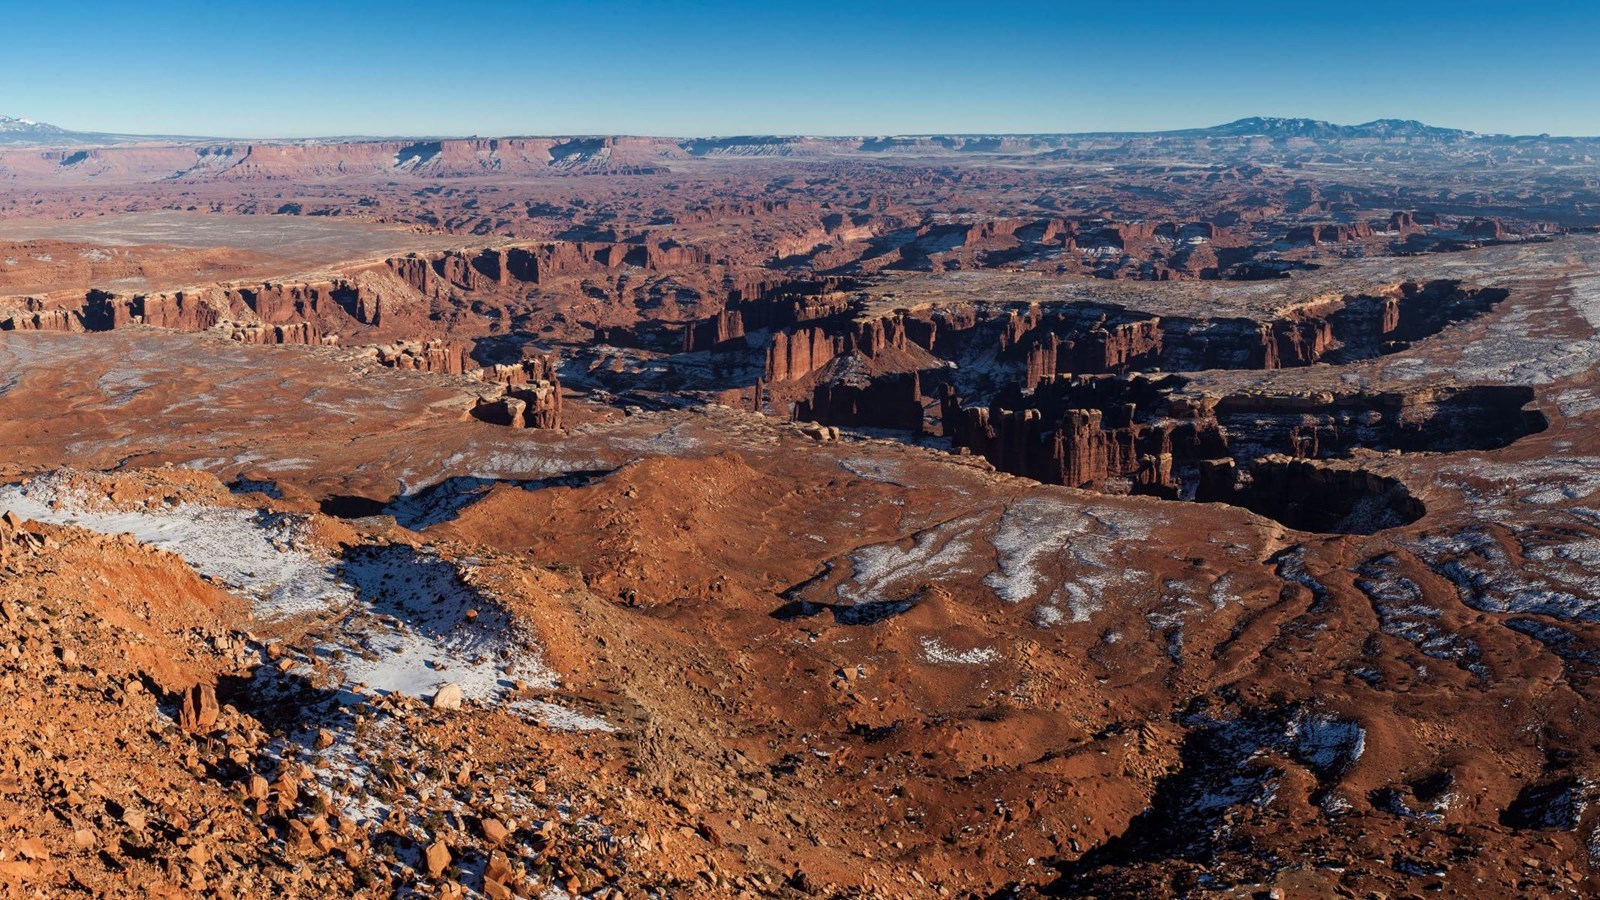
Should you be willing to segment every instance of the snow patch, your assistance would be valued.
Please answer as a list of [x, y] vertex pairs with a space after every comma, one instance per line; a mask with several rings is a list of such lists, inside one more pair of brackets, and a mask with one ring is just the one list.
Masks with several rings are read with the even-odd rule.
[[617, 728], [602, 718], [581, 713], [550, 702], [534, 700], [520, 700], [509, 704], [507, 708], [517, 712], [534, 722], [547, 728], [563, 731], [586, 731], [615, 732]]
[[141, 542], [176, 554], [197, 571], [252, 601], [257, 617], [278, 618], [323, 611], [352, 602], [354, 594], [337, 578], [332, 557], [308, 540], [306, 517], [252, 510], [187, 504], [157, 505], [126, 511], [109, 509], [89, 492], [69, 488], [65, 478], [44, 476], [21, 485], [0, 486], [0, 509], [10, 509], [22, 517], [49, 524], [71, 525], [110, 535], [129, 533]]
[[[996, 569], [983, 579], [1002, 601], [1016, 603], [1036, 600], [1048, 607], [1066, 607], [1073, 622], [1085, 622], [1104, 607], [1105, 597], [1120, 584], [1136, 584], [1145, 579], [1145, 574], [1128, 568], [1119, 561], [1119, 548], [1127, 543], [1146, 539], [1156, 520], [1109, 508], [1089, 509], [1052, 498], [1033, 497], [1008, 505], [989, 541], [996, 552]], [[1066, 581], [1068, 569], [1078, 573]]]
[[978, 524], [978, 516], [964, 516], [926, 529], [913, 536], [909, 547], [902, 546], [902, 540], [862, 547], [849, 554], [853, 576], [850, 580], [839, 585], [836, 591], [838, 598], [856, 604], [879, 602], [908, 593], [920, 583], [937, 582], [968, 571], [972, 546], [970, 533]]
[[46, 476], [27, 483], [0, 488], [0, 507], [39, 522], [76, 526], [106, 534], [130, 533], [139, 541], [175, 553], [197, 571], [252, 601], [254, 615], [267, 621], [316, 614], [335, 617], [313, 653], [352, 683], [363, 683], [376, 692], [426, 697], [444, 683], [457, 683], [466, 698], [490, 702], [516, 681], [553, 688], [555, 677], [541, 665], [535, 641], [519, 630], [506, 612], [469, 584], [470, 573], [434, 554], [403, 545], [352, 548], [340, 563], [309, 539], [307, 517], [255, 510], [182, 503], [115, 511], [85, 490], [69, 488], [64, 477]]
[[964, 650], [954, 650], [936, 638], [922, 637], [920, 641], [925, 657], [931, 662], [936, 663], [962, 665], [980, 665], [993, 662], [999, 658], [999, 652], [992, 647], [983, 647]]

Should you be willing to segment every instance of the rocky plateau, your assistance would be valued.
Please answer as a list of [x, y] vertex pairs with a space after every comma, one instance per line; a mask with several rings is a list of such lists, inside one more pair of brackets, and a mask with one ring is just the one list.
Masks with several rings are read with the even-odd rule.
[[1600, 191], [1591, 139], [1493, 137], [1386, 120], [1359, 126], [1255, 118], [1212, 129], [1154, 134], [859, 137], [530, 137], [241, 143], [12, 129], [0, 152], [0, 683], [9, 699], [0, 751], [0, 892], [7, 896], [877, 898], [1591, 896], [1600, 884], [1600, 590]]

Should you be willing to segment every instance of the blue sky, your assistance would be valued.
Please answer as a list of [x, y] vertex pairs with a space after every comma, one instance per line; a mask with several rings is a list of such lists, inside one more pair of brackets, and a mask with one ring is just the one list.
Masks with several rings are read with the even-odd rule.
[[483, 2], [474, 4], [409, 2], [120, 3], [79, 1], [12, 5], [0, 41], [0, 112], [84, 130], [252, 137], [369, 134], [419, 135], [609, 133], [692, 135], [759, 133], [870, 134], [934, 132], [1040, 132], [1194, 127], [1252, 115], [1306, 116], [1347, 123], [1392, 117], [1492, 132], [1600, 135], [1600, 0], [1414, 0], [1315, 2], [927, 2]]

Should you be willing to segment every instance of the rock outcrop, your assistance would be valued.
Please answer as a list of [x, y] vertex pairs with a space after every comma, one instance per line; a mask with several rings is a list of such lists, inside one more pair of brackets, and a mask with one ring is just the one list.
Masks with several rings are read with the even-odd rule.
[[445, 340], [409, 341], [375, 347], [378, 363], [393, 368], [453, 375], [461, 375], [477, 366], [469, 357], [471, 346]]
[[470, 374], [483, 380], [501, 386], [499, 392], [480, 397], [469, 412], [472, 417], [493, 424], [522, 428], [558, 429], [562, 427], [562, 396], [557, 357], [548, 354], [529, 359], [517, 364], [505, 364], [472, 370]]

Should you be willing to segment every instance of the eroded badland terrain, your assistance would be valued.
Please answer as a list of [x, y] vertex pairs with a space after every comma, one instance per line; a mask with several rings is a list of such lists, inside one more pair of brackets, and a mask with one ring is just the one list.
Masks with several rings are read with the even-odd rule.
[[1552, 896], [1600, 885], [1600, 289], [1600, 141], [1479, 137], [1398, 122], [1342, 129], [1290, 119], [1163, 135], [724, 139], [586, 138], [258, 144], [136, 143], [0, 147], [0, 513], [0, 720], [0, 883], [6, 896], [959, 897]]

